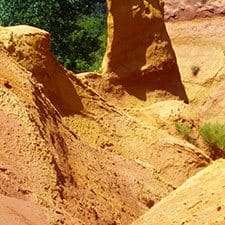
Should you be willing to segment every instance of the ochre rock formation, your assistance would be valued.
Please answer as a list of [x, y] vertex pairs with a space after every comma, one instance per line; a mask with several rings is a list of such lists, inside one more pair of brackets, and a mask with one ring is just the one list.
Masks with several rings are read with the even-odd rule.
[[48, 223], [46, 222], [44, 214], [41, 211], [36, 205], [30, 202], [4, 196], [0, 195], [0, 221], [1, 225], [20, 225], [24, 224], [29, 225], [47, 225]]
[[[182, 80], [188, 96], [189, 102], [196, 105], [200, 105], [207, 101], [208, 96], [211, 92], [216, 90], [218, 85], [225, 80], [225, 57], [224, 53], [225, 45], [225, 23], [224, 17], [211, 17], [213, 18], [198, 19], [186, 21], [175, 21], [166, 23], [167, 29], [173, 45], [177, 58]], [[199, 67], [199, 72], [194, 76], [191, 68], [195, 66]]]
[[[171, 224], [175, 221], [179, 224], [186, 221], [191, 224], [217, 220], [221, 224], [224, 204], [222, 200], [224, 177], [224, 160], [220, 160], [204, 169], [211, 161], [209, 154], [175, 134], [174, 121], [188, 121], [195, 129], [201, 119], [224, 118], [224, 95], [223, 84], [224, 72], [223, 43], [218, 41], [224, 35], [221, 25], [219, 38], [214, 37], [215, 27], [220, 23], [221, 19], [212, 22], [200, 23], [202, 27], [208, 27], [205, 31], [197, 31], [198, 22], [190, 28], [182, 27], [182, 22], [175, 24], [173, 29], [178, 32], [171, 35], [179, 57], [179, 63], [189, 71], [190, 62], [195, 62], [196, 58], [188, 58], [189, 49], [184, 46], [185, 40], [192, 40], [189, 46], [197, 48], [191, 54], [197, 57], [200, 51], [204, 53], [199, 59], [203, 63], [205, 53], [217, 56], [218, 64], [211, 64], [210, 59], [207, 65], [214, 65], [211, 70], [204, 66], [196, 77], [185, 73], [185, 84], [192, 83], [188, 86], [188, 93], [196, 97], [196, 102], [206, 102], [200, 110], [170, 97], [168, 101], [162, 94], [156, 103], [154, 97], [146, 100], [133, 100], [137, 97], [120, 98], [124, 91], [131, 95], [135, 92], [162, 90], [167, 91], [185, 100], [186, 96], [181, 82], [175, 56], [163, 23], [162, 8], [162, 1], [126, 1], [122, 4], [117, 0], [112, 0], [108, 2], [109, 12], [108, 22], [109, 35], [108, 46], [103, 65], [104, 75], [90, 74], [88, 76], [76, 75], [62, 67], [51, 52], [50, 34], [44, 31], [30, 26], [0, 27], [0, 155], [0, 219], [5, 218], [12, 224], [15, 218], [23, 222], [27, 218], [31, 224], [45, 224], [45, 214], [47, 223], [52, 225], [71, 224], [80, 224], [107, 225], [111, 224], [126, 225], [130, 224], [142, 215], [134, 224]], [[201, 46], [191, 39], [191, 35], [204, 34], [207, 40], [195, 37], [196, 41], [201, 41]], [[197, 92], [202, 88], [206, 94], [194, 93], [194, 85], [198, 85]], [[211, 47], [217, 42], [221, 45], [215, 52]], [[207, 94], [213, 87], [217, 87], [208, 98]], [[33, 217], [28, 216], [27, 204]], [[220, 66], [213, 75], [209, 72]], [[210, 40], [209, 51], [205, 44]], [[182, 49], [186, 49], [182, 59]], [[112, 100], [115, 93], [116, 101]], [[39, 204], [40, 209], [33, 204]], [[195, 175], [200, 169], [204, 170]]]
[[151, 1], [147, 0], [139, 0], [135, 1], [127, 0], [122, 3], [118, 0], [107, 0], [108, 10], [108, 41], [107, 48], [102, 65], [102, 72], [110, 76], [112, 80], [118, 80], [128, 87], [134, 85], [133, 89], [143, 88], [149, 91], [158, 90], [158, 89], [167, 91], [187, 102], [186, 94], [180, 79], [180, 76], [176, 61], [176, 57], [173, 50], [167, 33], [165, 27], [163, 19], [163, 2], [160, 0], [155, 0]]
[[224, 86], [225, 88], [225, 82], [221, 82], [221, 83], [215, 90], [210, 93], [207, 99], [200, 109], [201, 115], [205, 122], [206, 121], [216, 122], [218, 123], [225, 124], [225, 116], [224, 118], [225, 112], [225, 91]]
[[191, 178], [176, 190], [151, 209], [144, 215], [137, 220], [131, 225], [166, 225], [171, 224], [175, 225], [186, 224], [192, 225], [201, 224], [220, 225], [224, 224], [225, 207], [224, 194], [225, 189], [224, 185], [225, 179], [225, 160], [218, 160]]
[[44, 212], [49, 224], [125, 224], [129, 224], [180, 185], [187, 179], [210, 162], [210, 158], [199, 149], [183, 140], [172, 136], [167, 132], [148, 124], [144, 124], [139, 120], [123, 110], [109, 103], [93, 89], [71, 72], [66, 71], [54, 58], [50, 50], [49, 34], [41, 30], [25, 26], [1, 28], [0, 33], [0, 40], [2, 44], [0, 50], [0, 137], [1, 158], [0, 172], [1, 194], [38, 203]]
[[73, 87], [66, 77], [65, 74], [65, 70], [57, 61], [51, 51], [51, 46], [50, 37], [49, 33], [43, 30], [36, 28], [24, 25], [13, 27], [0, 27], [0, 41], [4, 46], [9, 54], [22, 66], [32, 73], [35, 80], [39, 83], [43, 85], [43, 90], [50, 100], [57, 108], [60, 112], [66, 114], [70, 114], [75, 112], [79, 112], [82, 107], [82, 105]]
[[223, 0], [164, 0], [165, 4], [165, 20], [190, 20], [196, 18], [211, 17], [216, 16], [220, 16], [225, 14], [225, 1]]

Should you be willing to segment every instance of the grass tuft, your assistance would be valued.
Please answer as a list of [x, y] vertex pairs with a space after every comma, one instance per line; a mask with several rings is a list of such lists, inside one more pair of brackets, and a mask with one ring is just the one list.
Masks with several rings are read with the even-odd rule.
[[214, 147], [216, 147], [225, 151], [225, 124], [213, 123], [207, 123], [203, 125], [200, 130], [200, 134], [205, 142], [211, 146]]
[[192, 136], [192, 130], [188, 124], [186, 123], [182, 123], [178, 121], [176, 121], [175, 126], [175, 127], [177, 131], [184, 139], [193, 144], [195, 144], [195, 140]]

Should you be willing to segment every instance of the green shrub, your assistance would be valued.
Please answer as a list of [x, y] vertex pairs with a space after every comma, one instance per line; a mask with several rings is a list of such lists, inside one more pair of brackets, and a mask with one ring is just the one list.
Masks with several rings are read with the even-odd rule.
[[199, 72], [200, 71], [200, 67], [195, 65], [192, 65], [191, 67], [192, 75], [196, 76]]
[[200, 133], [204, 141], [208, 144], [213, 147], [216, 147], [220, 149], [225, 150], [225, 126], [224, 124], [214, 123], [205, 123], [201, 129], [200, 128]]
[[175, 127], [177, 131], [184, 139], [193, 144], [195, 144], [195, 141], [193, 137], [192, 136], [192, 131], [190, 127], [187, 123], [184, 123], [177, 121], [176, 120]]
[[191, 130], [189, 126], [187, 124], [179, 122], [178, 120], [175, 124], [175, 127], [179, 134], [180, 134], [185, 137], [190, 136], [191, 132]]

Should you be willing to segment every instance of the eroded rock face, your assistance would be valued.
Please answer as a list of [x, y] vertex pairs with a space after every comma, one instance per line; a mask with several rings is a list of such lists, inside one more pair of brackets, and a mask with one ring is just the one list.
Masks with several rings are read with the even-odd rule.
[[225, 112], [225, 100], [224, 95], [225, 97], [225, 92], [224, 85], [225, 87], [225, 82], [221, 82], [221, 84], [213, 91], [209, 94], [208, 98], [202, 106], [200, 112], [201, 110], [202, 118], [205, 120], [203, 121], [207, 121], [218, 122], [224, 124], [225, 122], [225, 116], [224, 118]]
[[[0, 41], [5, 46], [0, 48], [0, 151], [0, 194], [34, 201], [42, 206], [49, 224], [103, 224], [129, 224], [136, 219], [157, 202], [167, 195], [200, 169], [208, 165], [211, 159], [199, 149], [183, 140], [173, 137], [166, 132], [149, 124], [144, 125], [138, 118], [134, 118], [120, 108], [108, 103], [105, 99], [81, 81], [71, 72], [67, 72], [54, 58], [49, 48], [42, 52], [42, 43], [48, 43], [48, 34], [43, 31], [29, 27], [2, 28], [11, 34], [4, 39], [0, 30]], [[79, 99], [83, 106], [78, 113], [72, 110], [68, 115], [66, 111], [69, 101], [76, 109]], [[36, 44], [40, 37], [42, 41], [37, 49]], [[14, 48], [7, 48], [8, 41]], [[16, 54], [21, 50], [21, 58]]]
[[[0, 42], [11, 56], [23, 67], [27, 69], [38, 82], [43, 85], [43, 91], [57, 108], [61, 114], [71, 114], [75, 112], [79, 112], [82, 108], [82, 105], [77, 95], [75, 90], [68, 80], [65, 74], [65, 70], [58, 62], [55, 58], [51, 51], [51, 47], [50, 34], [43, 30], [29, 26], [23, 25], [18, 26], [6, 27], [0, 27]], [[70, 96], [70, 99], [67, 97]]]
[[179, 20], [188, 19], [192, 19], [198, 17], [211, 17], [215, 15], [224, 15], [225, 13], [225, 1], [223, 0], [165, 0], [165, 19], [168, 20], [174, 20], [181, 19]]
[[[220, 83], [224, 81], [225, 77], [225, 72], [224, 61], [225, 57], [224, 53], [225, 45], [225, 22], [224, 17], [215, 17], [213, 18], [209, 18], [175, 22], [169, 22], [166, 24], [176, 55], [183, 83], [190, 103], [197, 105], [202, 105], [206, 101], [208, 101], [208, 97], [210, 93], [215, 91]], [[193, 74], [192, 69], [194, 67], [199, 67], [199, 72], [195, 75]]]
[[218, 160], [191, 178], [181, 186], [175, 191], [165, 198], [158, 204], [154, 207], [147, 213], [141, 217], [135, 222], [131, 225], [163, 225], [172, 224], [176, 225], [181, 224], [187, 224], [191, 225], [200, 224], [211, 224], [220, 225], [224, 224], [225, 206], [224, 198], [224, 194], [225, 170], [224, 171], [225, 161], [223, 160]]
[[0, 195], [0, 220], [2, 225], [13, 225], [11, 224], [17, 225], [21, 224], [34, 225], [47, 225], [44, 214], [42, 213], [38, 206], [30, 202], [4, 196]]
[[106, 52], [102, 66], [103, 73], [110, 74], [110, 76], [128, 83], [139, 80], [141, 82], [149, 83], [149, 87], [146, 89], [157, 89], [166, 90], [186, 101], [187, 101], [186, 95], [181, 81], [175, 55], [165, 28], [163, 20], [163, 5], [162, 1], [156, 0], [152, 1], [146, 0], [127, 0], [122, 3], [118, 0], [107, 0], [108, 10], [108, 43]]

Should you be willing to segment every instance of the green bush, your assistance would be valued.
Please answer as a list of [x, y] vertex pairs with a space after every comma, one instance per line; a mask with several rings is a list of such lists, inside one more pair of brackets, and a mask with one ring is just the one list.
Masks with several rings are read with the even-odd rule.
[[177, 131], [184, 139], [193, 144], [195, 144], [195, 141], [193, 137], [192, 136], [192, 131], [190, 127], [187, 123], [184, 123], [177, 121], [176, 120], [175, 127]]
[[224, 124], [214, 123], [207, 123], [203, 125], [203, 126], [200, 130], [200, 134], [205, 142], [211, 146], [214, 147], [216, 147], [220, 149], [225, 150], [225, 126]]

